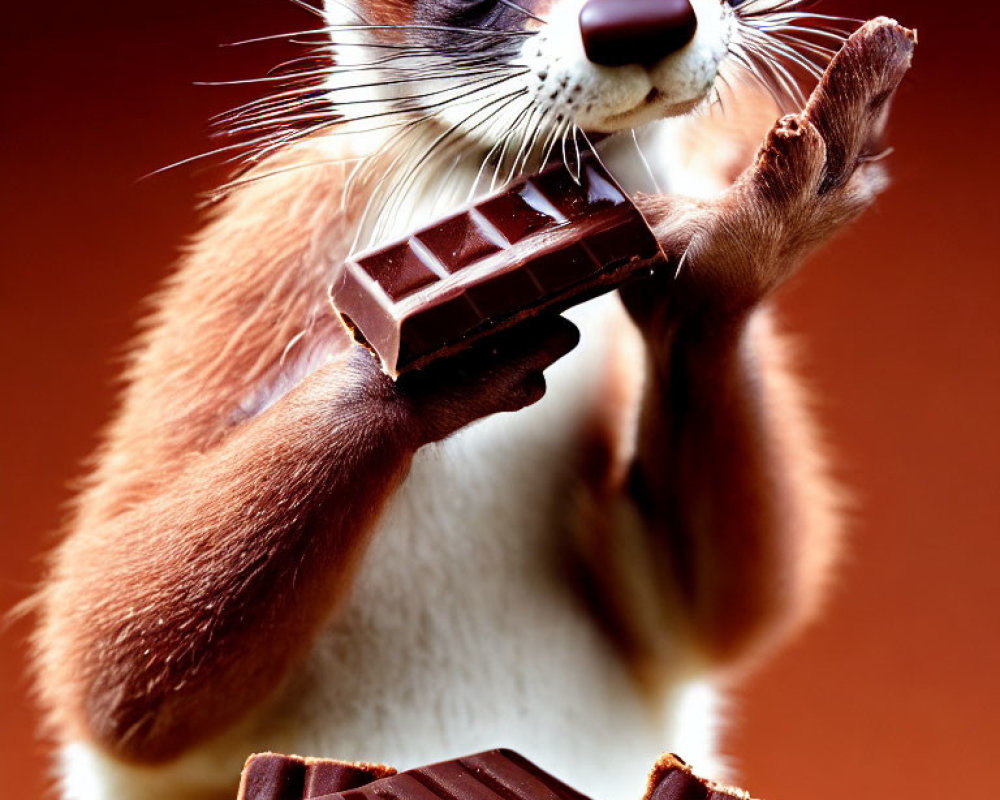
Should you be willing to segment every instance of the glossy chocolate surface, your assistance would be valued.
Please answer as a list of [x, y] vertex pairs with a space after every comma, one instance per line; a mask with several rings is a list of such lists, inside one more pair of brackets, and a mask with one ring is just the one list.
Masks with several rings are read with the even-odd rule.
[[512, 750], [498, 749], [474, 755], [410, 770], [355, 789], [325, 796], [321, 800], [590, 800]]
[[639, 271], [648, 272], [666, 261], [640, 212], [593, 157], [583, 159], [579, 183], [562, 164], [550, 168], [406, 238], [348, 262], [330, 294], [333, 304], [356, 338], [377, 352], [387, 373], [394, 376], [470, 346], [475, 341], [542, 313], [555, 313], [618, 286]]
[[329, 760], [307, 759], [270, 753], [252, 755], [244, 767], [238, 796], [238, 800], [308, 800], [354, 789], [394, 774], [396, 770], [379, 765], [357, 764]]

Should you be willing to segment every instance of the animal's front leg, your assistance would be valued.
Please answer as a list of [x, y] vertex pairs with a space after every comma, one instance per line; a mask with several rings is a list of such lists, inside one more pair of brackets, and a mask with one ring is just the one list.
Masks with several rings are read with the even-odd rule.
[[263, 414], [233, 429], [217, 446], [185, 454], [177, 468], [163, 464], [164, 478], [145, 496], [134, 496], [124, 510], [103, 520], [81, 519], [59, 550], [42, 600], [41, 669], [65, 739], [92, 741], [117, 759], [149, 765], [167, 763], [233, 726], [274, 692], [310, 645], [315, 632], [342, 603], [381, 509], [404, 477], [414, 451], [492, 413], [518, 410], [540, 399], [545, 389], [542, 371], [576, 345], [578, 335], [571, 323], [555, 318], [497, 340], [490, 349], [393, 383], [368, 353], [356, 346], [313, 373]]
[[753, 655], [787, 631], [812, 608], [838, 532], [835, 495], [827, 479], [817, 440], [766, 305], [772, 294], [797, 268], [805, 254], [865, 208], [885, 182], [878, 156], [888, 100], [910, 63], [913, 35], [889, 20], [876, 20], [854, 34], [831, 65], [804, 113], [781, 120], [771, 131], [752, 168], [715, 204], [662, 199], [647, 204], [646, 213], [659, 214], [657, 228], [666, 249], [682, 259], [679, 273], [628, 288], [622, 295], [645, 340], [648, 376], [633, 464], [623, 494], [629, 497], [645, 531], [646, 563], [657, 563], [659, 615], [671, 628], [686, 631], [695, 651], [710, 660], [731, 664]]

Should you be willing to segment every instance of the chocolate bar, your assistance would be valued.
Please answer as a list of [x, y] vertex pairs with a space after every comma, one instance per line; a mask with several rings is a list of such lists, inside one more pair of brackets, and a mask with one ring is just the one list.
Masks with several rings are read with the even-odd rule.
[[[516, 753], [498, 749], [375, 779], [367, 778], [377, 770], [390, 768], [353, 765], [332, 761], [306, 760], [269, 754], [251, 757], [244, 769], [238, 800], [590, 800]], [[357, 785], [337, 789], [327, 794], [306, 793], [300, 787], [304, 786], [301, 776], [310, 768], [323, 779], [316, 785], [334, 785], [347, 768], [348, 781]], [[286, 773], [294, 777], [285, 778]]]
[[556, 313], [617, 287], [639, 272], [647, 273], [667, 261], [641, 213], [593, 156], [582, 159], [578, 182], [561, 163], [401, 240], [350, 260], [330, 292], [333, 305], [355, 338], [378, 354], [387, 373], [393, 377], [468, 347], [480, 339], [543, 313]]
[[396, 774], [396, 770], [381, 765], [354, 763], [264, 753], [251, 756], [244, 766], [237, 800], [309, 800], [350, 790]]
[[[513, 751], [498, 749], [395, 774], [390, 768], [270, 755], [252, 756], [244, 770], [238, 800], [591, 800]], [[699, 779], [684, 762], [675, 756], [663, 756], [654, 768], [644, 800], [750, 800], [748, 794]], [[328, 787], [338, 787], [326, 793]]]

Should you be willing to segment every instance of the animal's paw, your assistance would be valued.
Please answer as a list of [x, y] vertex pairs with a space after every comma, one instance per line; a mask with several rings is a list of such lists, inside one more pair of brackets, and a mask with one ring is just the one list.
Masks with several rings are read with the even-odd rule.
[[796, 270], [806, 254], [867, 208], [888, 181], [880, 160], [891, 99], [911, 63], [916, 35], [890, 19], [881, 18], [869, 22], [851, 36], [829, 66], [803, 112], [780, 119], [767, 136], [753, 164], [719, 200], [696, 205], [665, 199], [655, 210], [663, 217], [656, 230], [668, 252], [685, 254], [678, 281], [670, 289], [679, 313], [740, 314], [763, 301]]
[[719, 203], [709, 231], [696, 242], [703, 246], [691, 256], [715, 261], [729, 272], [728, 282], [737, 289], [729, 301], [751, 306], [764, 298], [793, 273], [806, 253], [864, 211], [888, 182], [879, 158], [884, 150], [884, 136], [891, 99], [911, 63], [916, 35], [892, 21], [884, 18], [871, 21], [851, 36], [831, 63], [802, 113], [782, 118], [770, 132], [753, 165]]
[[805, 119], [817, 129], [825, 141], [827, 150], [825, 176], [819, 191], [822, 195], [844, 188], [859, 167], [884, 151], [884, 135], [892, 97], [910, 67], [916, 42], [916, 33], [887, 18], [878, 18], [867, 23], [851, 36], [834, 59], [810, 99], [804, 113]]
[[427, 368], [401, 376], [393, 389], [411, 411], [412, 424], [419, 445], [443, 439], [472, 422], [495, 413], [517, 411], [543, 398], [546, 387], [543, 371], [572, 350], [579, 342], [579, 332], [573, 324], [559, 316], [523, 325], [478, 343], [468, 352], [436, 362]]
[[734, 200], [761, 204], [761, 213], [796, 214], [784, 227], [794, 231], [795, 224], [813, 226], [812, 238], [823, 239], [839, 224], [862, 210], [885, 184], [884, 171], [876, 165], [885, 150], [884, 140], [891, 99], [911, 64], [916, 35], [891, 20], [882, 18], [869, 22], [851, 36], [829, 66], [802, 113], [782, 118], [769, 134], [754, 164], [733, 189]]

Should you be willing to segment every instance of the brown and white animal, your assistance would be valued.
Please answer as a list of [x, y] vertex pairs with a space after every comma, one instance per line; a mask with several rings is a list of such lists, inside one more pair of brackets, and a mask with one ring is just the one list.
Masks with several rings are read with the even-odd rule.
[[[329, 0], [323, 28], [334, 44], [337, 65], [322, 70], [322, 83], [237, 112], [233, 123], [265, 132], [259, 165], [231, 189], [158, 296], [126, 370], [127, 386], [39, 596], [38, 685], [58, 746], [64, 798], [78, 800], [177, 800], [229, 798], [246, 754], [267, 749], [410, 766], [500, 745], [517, 748], [584, 790], [607, 800], [639, 796], [646, 770], [663, 750], [676, 750], [708, 773], [719, 773], [716, 744], [722, 683], [782, 639], [813, 610], [837, 541], [836, 497], [768, 301], [807, 251], [865, 208], [884, 181], [875, 155], [889, 97], [909, 64], [912, 37], [889, 20], [872, 22], [848, 42], [804, 113], [776, 125], [749, 171], [733, 183], [774, 111], [752, 92], [726, 101], [730, 116], [689, 113], [711, 97], [721, 71], [798, 52], [789, 24], [810, 20], [789, 0], [661, 0]], [[540, 321], [478, 352], [393, 384], [344, 333], [327, 304], [327, 290], [352, 247], [398, 236], [554, 152], [570, 159], [587, 134], [625, 132], [601, 144], [626, 181], [645, 179], [629, 131], [654, 119], [682, 115], [685, 122], [642, 133], [650, 170], [662, 185], [688, 195], [641, 199], [668, 251], [686, 251], [678, 276], [663, 276], [576, 309], [571, 318]], [[593, 24], [618, 15], [610, 44], [594, 45]], [[772, 84], [787, 90], [785, 72], [773, 66]]]

